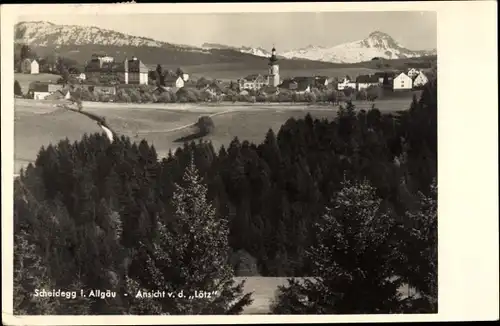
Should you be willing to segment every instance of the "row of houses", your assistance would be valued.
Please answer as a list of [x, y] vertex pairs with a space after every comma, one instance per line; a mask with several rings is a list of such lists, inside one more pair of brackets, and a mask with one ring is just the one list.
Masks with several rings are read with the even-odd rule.
[[39, 74], [40, 72], [40, 65], [38, 61], [36, 59], [32, 60], [28, 58], [22, 60], [20, 64], [21, 65], [19, 71], [25, 74]]
[[352, 80], [347, 76], [337, 83], [337, 90], [343, 90], [347, 88], [351, 88], [359, 91], [360, 90], [368, 88], [371, 86], [383, 86], [387, 88], [391, 88], [394, 90], [409, 90], [423, 86], [428, 83], [429, 80], [425, 73], [414, 68], [413, 68], [406, 72], [380, 72], [370, 75], [360, 75], [354, 80]]
[[[316, 88], [323, 89], [327, 87], [334, 88], [341, 91], [350, 88], [357, 90], [367, 89], [371, 86], [382, 86], [396, 90], [410, 90], [424, 85], [428, 82], [428, 78], [423, 71], [413, 68], [406, 72], [380, 72], [370, 75], [361, 75], [353, 79], [346, 75], [341, 81], [324, 76], [304, 77], [295, 77], [284, 79], [278, 86], [279, 89], [285, 89], [300, 93], [305, 93], [310, 92], [312, 88]], [[253, 74], [238, 80], [237, 83], [240, 91], [261, 90], [269, 87], [269, 77], [265, 75]]]

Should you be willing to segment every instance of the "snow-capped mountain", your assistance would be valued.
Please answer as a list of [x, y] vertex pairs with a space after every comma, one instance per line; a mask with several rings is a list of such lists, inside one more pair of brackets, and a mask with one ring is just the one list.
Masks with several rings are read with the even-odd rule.
[[270, 51], [265, 50], [261, 47], [252, 47], [244, 46], [238, 47], [226, 45], [215, 43], [204, 43], [202, 46], [203, 49], [222, 49], [220, 50], [229, 49], [234, 50], [243, 53], [251, 54], [256, 56], [263, 57], [268, 57], [271, 55]]
[[34, 46], [54, 47], [72, 45], [87, 45], [94, 44], [106, 46], [130, 46], [141, 47], [174, 48], [196, 51], [204, 51], [199, 48], [182, 45], [168, 43], [155, 40], [149, 38], [133, 36], [114, 31], [91, 26], [65, 25], [59, 25], [43, 21], [34, 22], [34, 20], [29, 22], [21, 22], [15, 25], [15, 41], [19, 43], [23, 43]]
[[387, 59], [396, 59], [417, 57], [429, 55], [436, 55], [436, 50], [428, 51], [419, 51], [409, 50], [400, 44], [387, 34], [379, 31], [372, 33], [365, 39], [331, 47], [311, 46], [301, 49], [288, 51], [280, 54], [284, 57], [290, 59], [297, 58], [338, 63], [352, 63], [368, 61], [376, 57]]

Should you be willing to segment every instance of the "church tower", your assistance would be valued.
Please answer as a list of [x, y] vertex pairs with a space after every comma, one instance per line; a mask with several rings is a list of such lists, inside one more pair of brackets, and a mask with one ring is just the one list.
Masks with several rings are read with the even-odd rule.
[[270, 65], [269, 72], [269, 85], [275, 87], [277, 87], [280, 83], [279, 69], [278, 60], [276, 56], [276, 50], [273, 46], [271, 56], [269, 60], [269, 67]]

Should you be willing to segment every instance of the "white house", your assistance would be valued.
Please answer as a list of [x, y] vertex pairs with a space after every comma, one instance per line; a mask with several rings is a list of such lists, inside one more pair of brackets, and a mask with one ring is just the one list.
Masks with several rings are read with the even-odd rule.
[[379, 77], [378, 77], [375, 75], [369, 76], [371, 75], [361, 75], [357, 77], [356, 81], [358, 88], [357, 87], [358, 90], [365, 89], [371, 86], [376, 86], [380, 84]]
[[416, 77], [420, 72], [419, 70], [415, 68], [412, 68], [408, 70], [407, 74], [411, 79], [412, 77], [412, 79]]
[[183, 73], [182, 76], [183, 81], [186, 82], [189, 80], [189, 74]]
[[412, 80], [409, 76], [404, 73], [402, 73], [393, 79], [393, 89], [396, 90], [408, 90], [412, 89]]
[[357, 87], [356, 82], [354, 81], [350, 81], [346, 76], [342, 81], [337, 84], [337, 89], [339, 90], [343, 90], [346, 88], [351, 88], [356, 89]]
[[263, 76], [259, 74], [254, 74], [238, 80], [239, 88], [241, 89], [254, 90], [258, 90], [268, 85], [269, 83], [269, 79], [268, 79]]
[[42, 100], [49, 96], [51, 93], [49, 90], [49, 85], [45, 83], [33, 83], [30, 87], [29, 93], [33, 93], [33, 99], [38, 100]]
[[30, 65], [30, 74], [39, 74], [39, 62], [38, 64], [37, 60], [33, 60]]
[[184, 87], [184, 83], [185, 83], [182, 77], [180, 76], [170, 76], [165, 78], [165, 86], [168, 88], [180, 88]]
[[76, 78], [79, 80], [83, 81], [86, 80], [86, 76], [85, 73], [80, 73]]
[[423, 72], [420, 72], [415, 78], [413, 81], [413, 87], [420, 87], [428, 83], [428, 79]]
[[133, 84], [148, 85], [148, 76], [149, 70], [137, 57], [133, 57], [131, 60], [125, 59], [124, 66], [124, 76], [125, 84]]

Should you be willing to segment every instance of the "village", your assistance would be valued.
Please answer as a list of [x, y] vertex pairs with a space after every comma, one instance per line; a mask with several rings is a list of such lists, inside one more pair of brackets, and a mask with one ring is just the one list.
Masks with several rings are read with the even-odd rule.
[[66, 67], [60, 78], [52, 81], [38, 81], [35, 76], [41, 72], [39, 60], [24, 59], [19, 70], [23, 73], [34, 75], [27, 92], [23, 92], [22, 97], [38, 100], [68, 99], [80, 96], [81, 100], [112, 102], [175, 102], [222, 101], [220, 100], [255, 102], [289, 101], [296, 102], [326, 101], [330, 102], [350, 98], [369, 100], [380, 98], [381, 94], [402, 93], [420, 89], [429, 82], [429, 74], [434, 73], [429, 69], [409, 66], [405, 71], [397, 70], [379, 71], [369, 75], [359, 75], [355, 77], [346, 76], [342, 78], [325, 76], [296, 76], [282, 79], [280, 75], [279, 62], [274, 47], [268, 63], [268, 74], [254, 74], [235, 80], [219, 80], [202, 77], [194, 79], [180, 68], [173, 72], [158, 64], [154, 70], [136, 57], [129, 58], [119, 61], [105, 54], [94, 54], [81, 71], [74, 67]]

